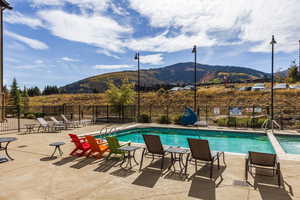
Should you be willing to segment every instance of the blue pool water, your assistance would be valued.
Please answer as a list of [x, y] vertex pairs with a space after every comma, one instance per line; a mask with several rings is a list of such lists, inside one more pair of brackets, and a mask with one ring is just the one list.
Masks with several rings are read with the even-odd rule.
[[276, 137], [278, 141], [286, 153], [293, 154], [300, 154], [300, 136], [282, 135], [276, 135]]
[[159, 135], [163, 144], [166, 145], [171, 145], [184, 147], [188, 147], [187, 138], [192, 138], [205, 139], [209, 141], [210, 147], [212, 150], [219, 151], [239, 153], [248, 153], [248, 151], [255, 151], [269, 153], [275, 153], [273, 148], [266, 135], [264, 134], [249, 133], [245, 133], [222, 131], [194, 130], [186, 129], [160, 128], [134, 128], [116, 132], [114, 134], [120, 141], [125, 142], [130, 141], [136, 143], [144, 143], [143, 139], [142, 134], [146, 134]]

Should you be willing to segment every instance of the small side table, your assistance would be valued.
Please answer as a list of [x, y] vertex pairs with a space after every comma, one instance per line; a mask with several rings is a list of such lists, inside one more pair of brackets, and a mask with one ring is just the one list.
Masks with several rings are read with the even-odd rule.
[[[131, 161], [132, 157], [134, 161], [138, 166], [138, 163], [135, 158], [135, 154], [136, 150], [140, 149], [142, 147], [134, 146], [122, 146], [124, 147], [120, 147], [119, 150], [123, 151], [125, 155], [124, 156], [122, 163], [120, 165], [121, 168], [122, 166], [125, 162], [127, 159], [127, 163], [125, 168], [127, 168], [129, 164], [130, 166], [129, 170], [130, 169], [132, 168], [132, 163]], [[127, 152], [127, 157], [126, 155]], [[131, 153], [132, 151], [132, 155]]]
[[[17, 138], [13, 137], [2, 137], [4, 138], [0, 138], [0, 151], [5, 151], [6, 155], [10, 160], [14, 160], [8, 153], [8, 147], [9, 143], [17, 140]], [[3, 162], [5, 162], [9, 160], [5, 157], [1, 157], [3, 158], [0, 158], [0, 163]], [[2, 147], [2, 143], [6, 143], [4, 147]]]
[[166, 148], [166, 152], [170, 153], [171, 155], [171, 163], [169, 167], [168, 166], [168, 171], [170, 171], [173, 166], [174, 172], [176, 171], [175, 167], [175, 163], [178, 162], [179, 164], [180, 169], [180, 173], [181, 175], [184, 171], [184, 175], [186, 175], [187, 162], [184, 165], [183, 156], [186, 155], [187, 155], [187, 161], [190, 153], [191, 152], [187, 149], [182, 148], [178, 147], [171, 147], [167, 149]]
[[64, 142], [54, 142], [56, 143], [52, 143], [48, 145], [51, 146], [55, 147], [54, 151], [50, 157], [50, 158], [54, 158], [53, 157], [55, 153], [57, 149], [58, 150], [61, 157], [63, 154], [63, 152], [60, 147], [61, 146], [65, 144]]

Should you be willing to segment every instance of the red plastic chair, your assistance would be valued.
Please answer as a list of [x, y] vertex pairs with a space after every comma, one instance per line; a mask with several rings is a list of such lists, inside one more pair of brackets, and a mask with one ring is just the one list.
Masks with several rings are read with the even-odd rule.
[[[69, 135], [71, 138], [71, 142], [73, 142], [74, 143], [76, 148], [70, 153], [70, 155], [74, 155], [81, 156], [85, 154], [85, 153], [91, 149], [91, 147], [89, 143], [88, 142], [87, 143], [85, 138], [79, 138], [77, 135], [73, 134], [69, 134]], [[77, 152], [77, 151], [81, 151], [82, 152]]]

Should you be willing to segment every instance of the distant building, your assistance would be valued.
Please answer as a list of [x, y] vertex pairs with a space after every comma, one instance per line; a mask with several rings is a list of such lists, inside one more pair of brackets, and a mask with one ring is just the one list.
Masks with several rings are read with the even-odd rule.
[[193, 90], [194, 88], [194, 86], [192, 85], [188, 85], [182, 88], [184, 90]]
[[243, 87], [239, 88], [239, 91], [251, 91], [252, 87], [248, 86]]
[[266, 89], [264, 83], [258, 83], [256, 84], [252, 87], [251, 91], [258, 91], [265, 90]]
[[170, 91], [178, 91], [183, 89], [180, 87], [174, 87], [169, 90]]
[[273, 89], [288, 89], [289, 87], [289, 85], [285, 83], [279, 83], [281, 84], [276, 84]]
[[292, 89], [300, 89], [300, 85], [293, 85], [289, 87]]

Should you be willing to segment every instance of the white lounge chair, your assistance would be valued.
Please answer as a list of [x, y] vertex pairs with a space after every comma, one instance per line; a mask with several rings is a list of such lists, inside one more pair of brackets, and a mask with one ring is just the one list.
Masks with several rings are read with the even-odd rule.
[[56, 124], [50, 124], [43, 118], [37, 118], [37, 119], [39, 123], [40, 124], [38, 128], [38, 132], [40, 132], [41, 128], [44, 132], [52, 132], [60, 131], [65, 128], [64, 127], [64, 126]]
[[65, 123], [69, 124], [73, 124], [71, 125], [75, 128], [79, 128], [80, 124], [80, 121], [74, 121], [68, 120], [64, 114], [61, 114], [61, 116]]

